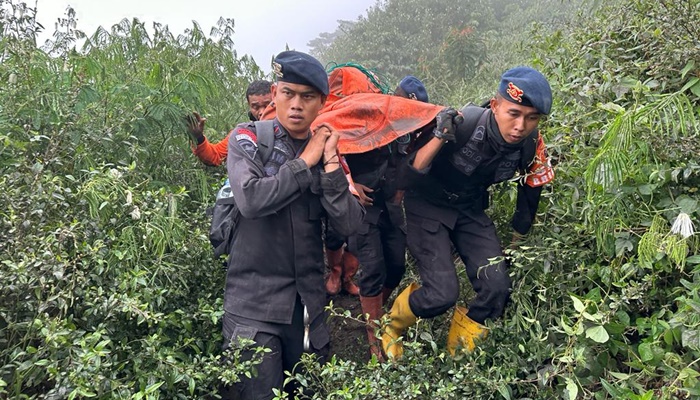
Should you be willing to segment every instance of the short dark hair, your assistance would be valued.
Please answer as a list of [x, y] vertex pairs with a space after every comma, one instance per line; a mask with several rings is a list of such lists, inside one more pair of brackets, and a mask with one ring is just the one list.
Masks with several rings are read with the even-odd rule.
[[272, 82], [265, 80], [256, 80], [251, 82], [248, 87], [246, 91], [246, 100], [249, 100], [249, 97], [253, 95], [261, 95], [270, 94]]

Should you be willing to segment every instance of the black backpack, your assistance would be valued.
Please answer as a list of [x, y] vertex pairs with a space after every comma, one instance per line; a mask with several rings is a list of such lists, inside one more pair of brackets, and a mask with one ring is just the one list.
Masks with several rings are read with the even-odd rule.
[[[239, 215], [239, 211], [232, 196], [229, 189], [228, 196], [217, 198], [212, 211], [212, 218], [209, 233], [209, 238], [210, 242], [214, 248], [214, 256], [219, 257], [230, 253], [232, 234]], [[266, 120], [264, 121], [256, 121], [255, 124], [258, 141], [258, 150], [262, 158], [263, 166], [268, 160], [274, 147], [274, 129], [272, 120]], [[219, 193], [225, 191], [226, 187], [225, 185]], [[235, 140], [235, 138], [230, 137], [229, 140]]]

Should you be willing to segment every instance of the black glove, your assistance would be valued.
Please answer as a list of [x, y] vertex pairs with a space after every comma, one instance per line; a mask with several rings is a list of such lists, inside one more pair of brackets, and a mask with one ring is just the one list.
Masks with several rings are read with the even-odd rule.
[[436, 117], [436, 126], [432, 134], [437, 138], [454, 142], [456, 141], [455, 134], [456, 126], [463, 122], [463, 118], [456, 109], [449, 107], [439, 111]]

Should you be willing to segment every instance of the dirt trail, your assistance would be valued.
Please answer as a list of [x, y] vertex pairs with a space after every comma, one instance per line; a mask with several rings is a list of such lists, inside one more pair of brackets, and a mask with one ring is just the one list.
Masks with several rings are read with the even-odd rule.
[[[330, 318], [329, 325], [331, 338], [330, 341], [330, 351], [331, 355], [335, 354], [338, 358], [360, 362], [366, 362], [369, 358], [369, 351], [366, 333], [365, 326], [359, 322], [351, 319], [345, 318], [341, 315], [335, 315]], [[349, 310], [352, 317], [356, 318], [362, 314], [359, 297], [350, 295], [344, 292], [334, 296], [330, 296], [329, 300], [333, 302], [333, 308], [337, 314], [342, 314], [345, 310]]]

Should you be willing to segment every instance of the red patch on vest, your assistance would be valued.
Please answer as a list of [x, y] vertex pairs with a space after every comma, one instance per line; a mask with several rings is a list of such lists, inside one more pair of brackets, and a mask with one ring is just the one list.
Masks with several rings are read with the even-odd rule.
[[254, 143], [257, 143], [257, 137], [255, 133], [250, 130], [243, 128], [238, 128], [236, 132], [236, 138], [238, 139], [247, 138]]
[[532, 187], [537, 187], [542, 186], [552, 181], [554, 177], [554, 171], [551, 165], [551, 162], [546, 150], [546, 146], [541, 135], [538, 136], [535, 157], [531, 165], [526, 177], [525, 183]]
[[508, 87], [506, 91], [512, 99], [518, 102], [522, 102], [522, 95], [524, 94], [523, 90], [522, 90], [511, 82], [508, 82]]

